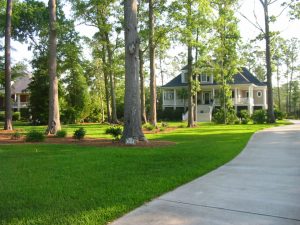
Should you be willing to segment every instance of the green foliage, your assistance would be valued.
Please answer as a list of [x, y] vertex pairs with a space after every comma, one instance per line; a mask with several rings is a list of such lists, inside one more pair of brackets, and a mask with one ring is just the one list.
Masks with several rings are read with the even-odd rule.
[[55, 137], [61, 138], [65, 138], [67, 135], [67, 131], [65, 130], [60, 130], [56, 132]]
[[184, 112], [184, 108], [176, 108], [176, 110], [170, 107], [168, 107], [163, 110], [158, 110], [157, 112], [158, 120], [169, 121], [181, 121], [182, 119], [182, 115]]
[[11, 139], [16, 140], [20, 139], [21, 137], [21, 136], [20, 132], [16, 131], [11, 135]]
[[267, 115], [266, 110], [255, 110], [252, 116], [253, 123], [256, 124], [263, 124], [267, 122]]
[[241, 119], [241, 123], [244, 124], [248, 124], [250, 121], [250, 115], [248, 111], [249, 110], [242, 110], [238, 113], [238, 117]]
[[166, 122], [161, 122], [161, 127], [162, 127], [166, 128], [169, 127], [169, 124]]
[[5, 111], [0, 111], [0, 121], [4, 121], [5, 119]]
[[14, 112], [12, 115], [12, 120], [15, 121], [19, 121], [21, 118], [21, 113], [19, 112]]
[[[234, 124], [238, 121], [239, 121], [235, 112], [233, 109], [228, 110], [227, 109], [225, 114], [225, 112], [223, 108], [219, 109], [216, 109], [213, 113], [212, 121], [217, 124]], [[225, 120], [225, 116], [226, 114], [226, 119]]]
[[275, 109], [274, 111], [275, 119], [277, 120], [281, 120], [285, 118], [285, 114], [281, 111], [279, 109]]
[[123, 130], [122, 127], [118, 126], [110, 126], [112, 127], [108, 127], [105, 132], [105, 133], [113, 136], [115, 140], [120, 140], [120, 138], [122, 134]]
[[155, 126], [151, 124], [147, 123], [143, 125], [143, 128], [149, 131], [151, 131], [155, 129]]
[[30, 113], [28, 108], [22, 108], [20, 109], [21, 119], [23, 121], [28, 121], [30, 118]]
[[86, 134], [86, 130], [82, 127], [74, 131], [73, 138], [79, 140], [83, 139], [84, 138]]
[[36, 130], [33, 130], [29, 131], [26, 135], [26, 142], [43, 142], [45, 140], [45, 136], [44, 133]]

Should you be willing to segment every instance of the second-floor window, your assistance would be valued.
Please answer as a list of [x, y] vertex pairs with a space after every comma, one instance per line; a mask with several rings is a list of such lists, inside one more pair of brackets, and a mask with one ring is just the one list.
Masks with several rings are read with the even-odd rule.
[[210, 82], [210, 76], [208, 75], [201, 75], [200, 78], [200, 82], [206, 83]]
[[164, 94], [164, 100], [174, 100], [174, 92], [172, 91], [165, 91]]

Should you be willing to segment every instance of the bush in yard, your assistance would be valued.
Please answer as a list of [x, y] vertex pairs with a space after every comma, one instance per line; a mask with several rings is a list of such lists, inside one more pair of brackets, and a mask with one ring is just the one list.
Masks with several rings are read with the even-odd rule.
[[248, 124], [250, 121], [250, 115], [248, 111], [249, 110], [241, 110], [238, 114], [239, 118], [241, 119], [241, 123], [244, 124]]
[[143, 126], [146, 130], [151, 131], [155, 129], [155, 128], [156, 127], [151, 124], [147, 123], [144, 125]]
[[65, 138], [67, 135], [67, 131], [65, 130], [61, 130], [57, 131], [57, 132], [55, 136], [56, 137], [61, 138]]
[[161, 122], [161, 127], [162, 127], [166, 128], [169, 127], [168, 123], [166, 122]]
[[38, 131], [34, 130], [29, 131], [26, 135], [26, 142], [43, 142], [45, 140], [45, 136], [43, 132]]
[[20, 112], [14, 112], [12, 115], [12, 120], [15, 121], [19, 121], [21, 119], [21, 115]]
[[4, 111], [0, 111], [0, 121], [4, 121], [5, 117], [5, 112]]
[[[224, 124], [224, 120], [225, 114], [223, 109], [217, 109], [214, 113], [213, 111], [213, 116], [212, 121], [218, 124]], [[228, 109], [226, 113], [226, 124], [235, 124], [235, 123], [238, 119], [234, 110], [232, 109]]]
[[16, 140], [20, 139], [21, 138], [21, 134], [17, 131], [16, 131], [11, 135], [11, 139]]
[[258, 110], [254, 111], [254, 112], [252, 116], [252, 119], [255, 125], [256, 124], [262, 124], [266, 122], [267, 120], [267, 114], [265, 110]]
[[86, 130], [85, 129], [81, 127], [81, 128], [78, 129], [74, 131], [73, 138], [79, 140], [83, 139], [86, 134]]
[[277, 109], [274, 110], [274, 115], [276, 120], [282, 120], [285, 116], [283, 112]]
[[112, 127], [107, 128], [105, 132], [105, 133], [113, 136], [115, 140], [119, 140], [121, 136], [123, 131], [122, 127], [118, 126], [110, 126]]

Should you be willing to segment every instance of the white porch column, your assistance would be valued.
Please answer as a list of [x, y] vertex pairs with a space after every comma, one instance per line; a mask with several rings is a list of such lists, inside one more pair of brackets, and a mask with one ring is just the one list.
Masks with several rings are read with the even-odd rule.
[[268, 108], [267, 101], [267, 88], [264, 88], [263, 93], [263, 106], [265, 110]]
[[176, 89], [174, 89], [174, 111], [176, 108], [176, 100], [177, 102], [176, 97]]
[[249, 86], [248, 91], [248, 104], [249, 114], [252, 115], [253, 111], [253, 87], [251, 86]]
[[21, 95], [17, 95], [17, 111], [19, 112], [21, 107], [20, 96]]
[[236, 87], [234, 90], [234, 101], [235, 111], [237, 111], [237, 98], [238, 92]]
[[162, 100], [162, 107], [164, 111], [165, 107], [165, 91], [163, 88], [163, 92], [162, 95], [163, 93]]

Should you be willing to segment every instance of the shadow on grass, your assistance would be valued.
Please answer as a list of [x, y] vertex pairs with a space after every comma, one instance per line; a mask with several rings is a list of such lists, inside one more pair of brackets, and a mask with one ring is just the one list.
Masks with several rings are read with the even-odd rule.
[[0, 146], [0, 224], [105, 224], [140, 205], [160, 195], [213, 170], [234, 158], [244, 147], [253, 132], [249, 131], [242, 133], [238, 130], [227, 133], [219, 129], [212, 134], [199, 133], [197, 129], [166, 134], [159, 138], [178, 142], [175, 146], [156, 148], [104, 148], [61, 145], [8, 146]]

